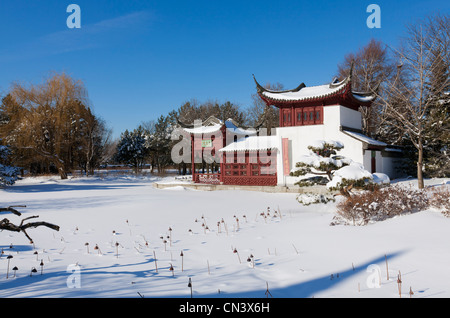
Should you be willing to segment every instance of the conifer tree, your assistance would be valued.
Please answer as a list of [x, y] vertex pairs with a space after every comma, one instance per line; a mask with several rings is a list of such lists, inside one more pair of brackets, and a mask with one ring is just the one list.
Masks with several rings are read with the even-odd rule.
[[131, 132], [127, 130], [123, 133], [121, 135], [119, 142], [117, 146], [117, 151], [115, 157], [114, 156], [115, 161], [123, 163], [130, 165], [134, 169], [136, 173], [141, 170], [145, 162], [148, 157], [149, 151], [147, 144], [147, 137], [144, 130], [142, 126], [140, 126]]
[[367, 185], [371, 185], [374, 180], [373, 176], [369, 171], [365, 170], [362, 164], [355, 162], [349, 158], [337, 154], [338, 151], [345, 147], [341, 142], [331, 140], [327, 141], [321, 140], [317, 140], [308, 146], [310, 154], [301, 156], [296, 165], [297, 170], [290, 173], [291, 176], [298, 176], [315, 175], [300, 180], [295, 184], [301, 186], [325, 185], [330, 189], [341, 189], [348, 186], [365, 188]]
[[19, 173], [19, 168], [17, 167], [12, 166], [10, 160], [10, 150], [8, 146], [0, 145], [0, 186], [5, 186], [14, 184], [18, 177]]
[[335, 141], [329, 141], [317, 140], [307, 147], [311, 152], [307, 155], [303, 155], [296, 164], [297, 169], [289, 174], [292, 176], [304, 176], [308, 174], [312, 174], [316, 176], [303, 179], [296, 184], [303, 186], [307, 186], [317, 184], [325, 184], [332, 180], [334, 171], [335, 171], [351, 162], [349, 160], [341, 156], [337, 155], [337, 151], [341, 150], [344, 147], [342, 143]]

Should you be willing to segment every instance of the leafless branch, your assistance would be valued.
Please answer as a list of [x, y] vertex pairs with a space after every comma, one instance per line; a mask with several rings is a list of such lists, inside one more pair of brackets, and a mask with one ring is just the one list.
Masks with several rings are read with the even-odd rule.
[[[35, 228], [40, 226], [44, 226], [54, 230], [59, 231], [59, 226], [44, 221], [24, 223], [24, 221], [35, 218], [40, 217], [36, 215], [37, 216], [30, 216], [23, 219], [19, 225], [12, 224], [7, 217], [0, 221], [0, 230], [4, 230], [16, 232], [22, 232], [32, 243], [33, 241], [26, 231], [27, 229], [31, 228]], [[16, 210], [11, 206], [7, 208], [0, 208], [0, 211], [7, 211], [19, 216], [22, 214]], [[23, 206], [13, 206], [16, 207], [25, 207]]]

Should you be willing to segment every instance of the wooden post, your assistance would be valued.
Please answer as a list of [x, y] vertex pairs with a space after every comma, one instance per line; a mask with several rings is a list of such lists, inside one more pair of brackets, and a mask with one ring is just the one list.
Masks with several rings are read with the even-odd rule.
[[194, 162], [195, 154], [195, 148], [194, 137], [192, 133], [191, 136], [191, 166], [192, 176], [192, 180], [195, 184], [195, 160]]
[[385, 253], [386, 270], [387, 272], [387, 280], [389, 280], [389, 275], [388, 266], [387, 257]]
[[155, 251], [153, 251], [154, 258], [155, 262], [155, 266], [156, 274], [158, 272], [157, 263], [157, 261]]

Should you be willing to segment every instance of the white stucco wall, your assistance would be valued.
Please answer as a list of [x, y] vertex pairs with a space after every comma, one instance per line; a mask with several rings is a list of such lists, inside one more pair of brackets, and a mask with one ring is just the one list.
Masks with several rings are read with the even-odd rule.
[[[385, 165], [386, 163], [384, 159], [383, 161], [383, 158], [381, 154], [381, 151], [376, 151], [376, 172], [380, 172], [385, 173], [384, 163]], [[369, 165], [369, 169], [366, 170], [371, 171]]]
[[[345, 134], [340, 131], [340, 125], [360, 129], [361, 129], [361, 114], [358, 112], [339, 105], [324, 106], [324, 124], [320, 125], [295, 126], [291, 127], [278, 127], [275, 134], [280, 138], [279, 143], [281, 146], [281, 138], [289, 138], [289, 150], [290, 171], [295, 170], [295, 165], [298, 161], [300, 156], [309, 153], [307, 147], [312, 141], [321, 139], [324, 140], [335, 140], [340, 141], [344, 144], [344, 148], [338, 153], [350, 158], [355, 161], [365, 164], [363, 160], [363, 147], [362, 142]], [[277, 160], [277, 173], [279, 185], [291, 185], [295, 182], [296, 178], [283, 176], [283, 168], [282, 151], [280, 151]], [[370, 156], [369, 159], [369, 166], [365, 168], [370, 170]]]
[[363, 151], [363, 164], [366, 169], [367, 170], [371, 172], [371, 152], [370, 150], [367, 150]]
[[360, 112], [347, 108], [348, 107], [339, 106], [340, 116], [340, 125], [349, 127], [357, 129], [361, 129], [362, 127], [361, 120], [362, 122], [362, 117]]

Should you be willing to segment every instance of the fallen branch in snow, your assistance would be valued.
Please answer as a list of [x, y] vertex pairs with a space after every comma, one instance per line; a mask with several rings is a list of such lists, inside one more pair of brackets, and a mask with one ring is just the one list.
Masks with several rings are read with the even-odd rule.
[[[34, 218], [38, 218], [40, 216], [32, 216], [25, 218], [21, 221], [20, 225], [16, 225], [12, 223], [6, 218], [0, 221], [0, 230], [6, 230], [16, 232], [23, 232], [26, 237], [30, 240], [30, 243], [33, 243], [33, 241], [26, 231], [29, 228], [35, 228], [39, 226], [44, 226], [54, 230], [59, 231], [59, 226], [46, 222], [40, 221], [42, 222], [32, 222], [24, 224], [24, 221]], [[22, 215], [20, 213], [15, 210], [10, 207], [5, 209], [5, 208], [1, 209], [1, 211], [9, 211], [15, 214], [19, 213], [18, 215]]]
[[6, 212], [4, 211], [10, 212], [16, 215], [20, 216], [22, 214], [15, 209], [13, 208], [18, 207], [27, 207], [24, 205], [18, 205], [16, 206], [10, 206], [6, 208], [0, 208], [0, 212]]

